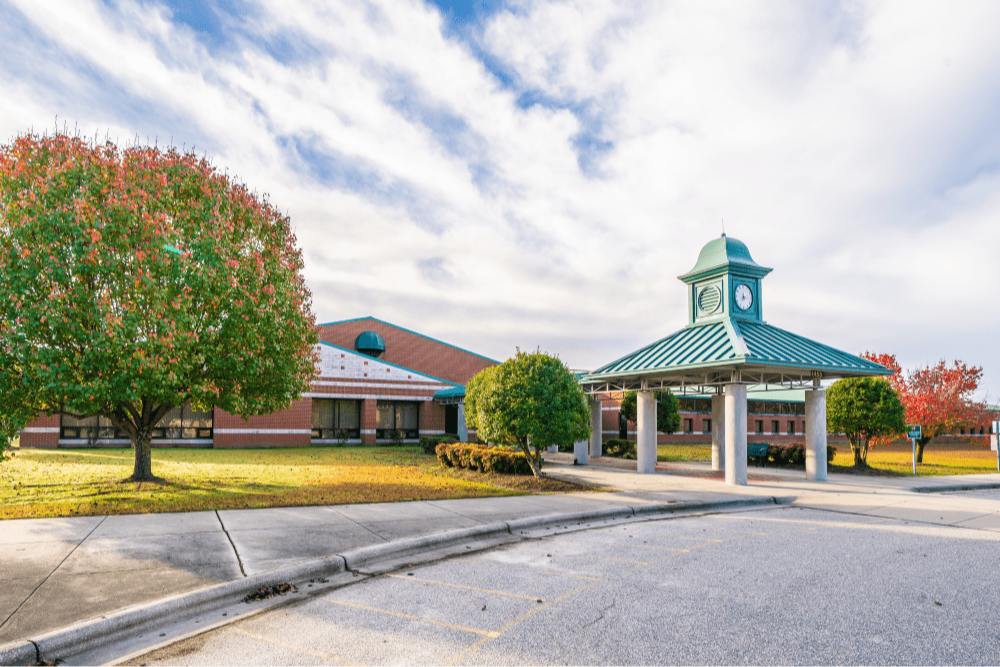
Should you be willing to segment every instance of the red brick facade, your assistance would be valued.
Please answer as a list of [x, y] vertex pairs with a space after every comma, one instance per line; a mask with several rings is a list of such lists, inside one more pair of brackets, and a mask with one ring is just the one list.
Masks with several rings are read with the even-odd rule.
[[[373, 318], [323, 325], [321, 335], [319, 373], [312, 390], [284, 411], [245, 419], [218, 409], [214, 410], [211, 439], [154, 441], [154, 446], [184, 446], [221, 448], [296, 447], [345, 442], [372, 444], [391, 439], [386, 437], [377, 438], [378, 404], [415, 404], [419, 436], [445, 433], [447, 407], [434, 399], [435, 392], [466, 384], [478, 371], [497, 363], [484, 357]], [[360, 437], [315, 438], [313, 427], [313, 401], [324, 399], [356, 402], [360, 420]], [[41, 417], [31, 423], [20, 433], [21, 446], [43, 448], [100, 446], [117, 447], [129, 444], [125, 439], [60, 439], [60, 416]], [[377, 359], [360, 353], [353, 348], [357, 335], [367, 331], [374, 331], [384, 338], [386, 350]]]

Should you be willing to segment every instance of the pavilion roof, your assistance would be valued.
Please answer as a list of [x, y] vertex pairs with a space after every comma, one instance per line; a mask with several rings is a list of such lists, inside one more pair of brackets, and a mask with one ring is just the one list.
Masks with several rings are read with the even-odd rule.
[[583, 385], [608, 383], [627, 388], [643, 380], [658, 380], [662, 386], [718, 385], [733, 381], [733, 373], [739, 373], [740, 381], [791, 386], [806, 384], [817, 377], [828, 378], [890, 374], [889, 370], [878, 364], [765, 323], [724, 318], [713, 322], [692, 324], [664, 338], [631, 353], [596, 370], [581, 379]]

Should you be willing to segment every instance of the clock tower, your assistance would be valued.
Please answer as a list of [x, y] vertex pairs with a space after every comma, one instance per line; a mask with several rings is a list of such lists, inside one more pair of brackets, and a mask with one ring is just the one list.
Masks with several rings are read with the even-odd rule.
[[702, 248], [697, 262], [693, 269], [678, 278], [687, 284], [688, 297], [689, 325], [718, 321], [724, 318], [762, 322], [761, 293], [760, 289], [761, 281], [771, 270], [756, 263], [751, 257], [746, 245], [740, 241], [723, 235], [719, 238], [711, 241]]

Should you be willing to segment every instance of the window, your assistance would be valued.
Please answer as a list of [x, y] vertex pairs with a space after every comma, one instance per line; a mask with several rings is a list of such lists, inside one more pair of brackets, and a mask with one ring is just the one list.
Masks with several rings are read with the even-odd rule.
[[390, 439], [394, 437], [394, 431], [399, 431], [403, 437], [412, 439], [419, 437], [419, 403], [413, 402], [402, 402], [378, 401], [376, 419], [376, 439]]
[[693, 433], [693, 418], [686, 418], [684, 421], [684, 432], [689, 434]]
[[777, 419], [772, 421], [772, 426], [771, 433], [776, 435], [780, 433], [780, 423]]
[[213, 419], [213, 411], [202, 411], [193, 409], [190, 405], [186, 404], [182, 407], [172, 408], [158, 423], [152, 434], [152, 439], [212, 439]]
[[122, 431], [115, 429], [107, 418], [94, 416], [82, 419], [77, 419], [67, 415], [61, 415], [60, 438], [71, 439], [127, 439], [128, 435]]
[[355, 400], [312, 399], [312, 440], [334, 440], [359, 439], [361, 435], [360, 430], [360, 402]]
[[796, 424], [794, 420], [789, 420], [787, 423], [787, 435], [796, 435]]
[[703, 434], [710, 434], [712, 431], [712, 420], [706, 417], [703, 421]]
[[764, 431], [763, 420], [755, 420], [755, 434], [759, 435], [763, 435]]
[[[152, 431], [152, 440], [197, 439], [211, 439], [213, 435], [213, 426], [214, 414], [212, 410], [205, 411], [197, 410], [186, 404], [184, 406], [172, 408], [157, 424]], [[71, 439], [128, 439], [128, 435], [120, 429], [115, 429], [107, 418], [94, 416], [83, 419], [76, 419], [66, 415], [61, 415], [60, 438]]]

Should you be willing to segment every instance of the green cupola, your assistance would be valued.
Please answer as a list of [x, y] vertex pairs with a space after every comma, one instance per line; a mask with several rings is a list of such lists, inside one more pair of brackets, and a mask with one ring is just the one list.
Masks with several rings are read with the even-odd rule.
[[723, 235], [702, 247], [695, 267], [678, 278], [688, 285], [689, 303], [689, 325], [725, 318], [756, 321], [762, 321], [760, 280], [772, 270], [755, 263], [746, 245], [740, 241]]

